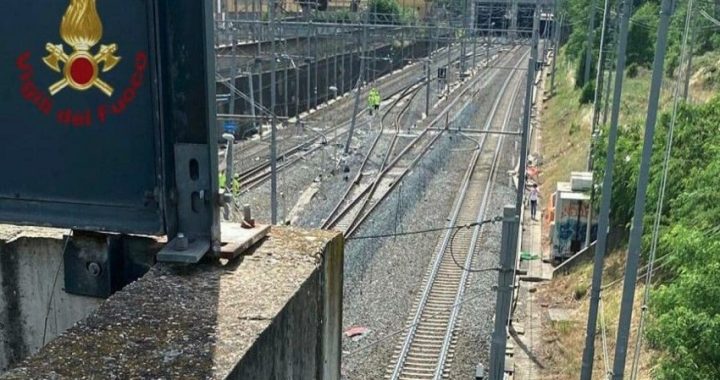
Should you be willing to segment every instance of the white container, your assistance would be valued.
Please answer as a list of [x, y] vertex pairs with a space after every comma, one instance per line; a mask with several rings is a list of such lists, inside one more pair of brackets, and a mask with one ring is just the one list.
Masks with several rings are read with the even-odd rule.
[[570, 182], [571, 186], [571, 190], [577, 192], [583, 192], [591, 190], [593, 180], [591, 172], [571, 172], [571, 180]]

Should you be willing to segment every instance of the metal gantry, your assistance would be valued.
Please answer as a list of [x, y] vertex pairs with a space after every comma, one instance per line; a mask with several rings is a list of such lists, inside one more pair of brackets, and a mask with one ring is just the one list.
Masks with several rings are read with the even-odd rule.
[[[450, 78], [463, 76], [468, 64], [467, 44], [472, 43], [472, 62], [476, 61], [476, 40], [486, 41], [488, 54], [492, 36], [501, 34], [498, 30], [512, 25], [513, 33], [530, 31], [522, 30], [523, 22], [518, 20], [517, 10], [535, 1], [514, 0], [505, 6], [505, 21], [495, 24], [479, 20], [478, 7], [484, 0], [466, 0], [457, 5], [443, 5], [433, 2], [418, 3], [412, 0], [398, 0], [399, 10], [390, 14], [373, 2], [330, 3], [321, 1], [251, 0], [217, 0], [214, 5], [216, 11], [215, 38], [217, 62], [216, 72], [218, 93], [225, 94], [218, 98], [220, 113], [232, 116], [218, 121], [218, 128], [239, 128], [242, 136], [251, 136], [243, 130], [250, 129], [261, 135], [268, 129], [274, 137], [279, 116], [290, 122], [298, 122], [327, 101], [347, 93], [354, 93], [355, 105], [352, 114], [353, 120], [360, 110], [361, 98], [377, 79], [407, 65], [431, 57], [433, 53], [444, 47], [449, 58], [456, 43], [462, 54], [459, 64], [454, 66], [448, 58], [444, 71]], [[273, 223], [278, 222], [277, 201], [277, 182], [273, 174], [271, 197]], [[352, 131], [343, 145], [344, 154], [350, 154]], [[270, 162], [276, 148], [271, 139]], [[233, 115], [243, 115], [248, 120], [234, 119]]]

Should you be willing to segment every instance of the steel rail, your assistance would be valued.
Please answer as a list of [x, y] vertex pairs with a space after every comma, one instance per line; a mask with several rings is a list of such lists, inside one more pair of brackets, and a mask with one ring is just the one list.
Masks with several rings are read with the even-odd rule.
[[[485, 192], [476, 220], [479, 223], [486, 219], [488, 202], [490, 197], [492, 185], [494, 184], [497, 173], [497, 166], [499, 154], [504, 141], [504, 135], [500, 135], [494, 156], [490, 174], [490, 180], [486, 183]], [[435, 374], [435, 379], [440, 379], [444, 370], [446, 360], [448, 355], [460, 308], [454, 308], [451, 313], [451, 316], [446, 333]], [[484, 227], [483, 225], [478, 225], [474, 230], [467, 256], [464, 265], [465, 268], [471, 268], [474, 255], [479, 237]], [[522, 81], [518, 81], [514, 93], [512, 100], [504, 119], [502, 130], [504, 131], [509, 123], [510, 118], [513, 109], [517, 101]], [[455, 299], [455, 303], [462, 301], [465, 291], [467, 283], [467, 278], [469, 274], [468, 270], [463, 270], [463, 274], [459, 285], [458, 292]]]
[[[367, 165], [372, 154], [379, 141], [383, 135], [384, 125], [384, 120], [392, 111], [392, 110], [411, 90], [419, 88], [417, 82], [403, 92], [397, 99], [396, 98], [381, 118], [381, 128], [367, 152], [360, 166], [356, 175], [351, 184], [346, 190], [343, 196], [330, 213], [330, 217], [323, 223], [322, 228], [328, 228], [335, 225], [352, 207], [357, 201], [359, 197], [355, 198], [355, 201], [351, 201], [351, 204], [343, 208], [343, 205], [352, 191], [354, 190], [354, 186], [359, 185], [363, 175], [363, 171]], [[366, 189], [361, 194], [361, 196], [368, 190]]]
[[[339, 201], [322, 224], [321, 228], [328, 229], [336, 226], [339, 221], [371, 190], [371, 187], [375, 187], [381, 178], [377, 178], [369, 186], [364, 189], [354, 198], [348, 202], [348, 197], [353, 190], [355, 186], [359, 185], [360, 180], [363, 174], [363, 169], [374, 149], [381, 134], [379, 134], [366, 155], [360, 169], [351, 183]], [[386, 155], [381, 166], [382, 171], [397, 139], [397, 134], [396, 134]], [[400, 118], [403, 112], [408, 108], [412, 101], [408, 102], [399, 115]], [[384, 119], [392, 108], [381, 118], [381, 126]], [[414, 144], [418, 140], [417, 138], [408, 145]], [[398, 156], [402, 155], [407, 150], [403, 150]], [[349, 227], [356, 221], [352, 220]], [[343, 209], [342, 205], [348, 203]], [[453, 61], [460, 60], [458, 58]], [[392, 103], [397, 105], [397, 102]]]
[[[278, 172], [320, 149], [325, 144], [316, 144], [324, 138], [324, 136], [314, 136], [313, 138], [296, 145], [279, 155], [286, 164], [278, 167]], [[238, 177], [241, 183], [242, 193], [251, 190], [269, 178], [271, 173], [267, 172], [269, 161], [257, 165], [241, 173]], [[326, 138], [328, 142], [334, 142], [346, 133], [349, 121], [335, 127], [330, 128], [329, 132], [342, 130], [338, 135], [331, 138]], [[405, 91], [409, 88], [417, 85], [419, 81], [411, 85], [394, 93], [391, 97], [395, 97], [396, 95]], [[363, 124], [369, 123], [364, 120]], [[288, 156], [292, 159], [287, 160]]]
[[[450, 109], [479, 82], [482, 77], [478, 77], [466, 87], [461, 92], [418, 136], [406, 146], [378, 177], [375, 182], [370, 194], [366, 197], [361, 209], [356, 219], [352, 221], [351, 226], [345, 233], [346, 236], [351, 236], [356, 232], [359, 227], [400, 182], [419, 162], [442, 134], [442, 132], [436, 134], [430, 142], [423, 147], [421, 151], [412, 161], [394, 180], [386, 192], [373, 204], [365, 212], [365, 208], [370, 202], [371, 198], [384, 176], [388, 174], [410, 149], [415, 145], [429, 132], [431, 128], [441, 120], [443, 116], [449, 115]], [[497, 76], [497, 72], [495, 72], [476, 90], [472, 94], [473, 97], [481, 90], [488, 85], [490, 80]], [[470, 100], [463, 104], [462, 108], [466, 107]]]
[[[269, 169], [269, 159], [265, 159], [264, 161], [240, 173], [238, 177], [242, 194], [246, 193], [270, 178], [270, 172], [258, 174]], [[279, 157], [283, 157], [285, 161], [300, 151], [303, 157], [318, 150], [320, 146], [307, 150], [308, 147], [318, 142], [321, 138], [319, 135], [314, 137], [292, 147], [283, 152]], [[407, 80], [413, 73], [418, 66], [416, 62], [405, 67], [405, 72], [398, 75], [387, 78], [387, 82], [380, 84], [381, 88], [385, 88], [392, 87], [400, 82]], [[336, 126], [323, 131], [326, 134], [349, 126], [351, 121], [347, 120]], [[409, 85], [393, 91], [387, 98], [391, 98], [406, 91]], [[435, 66], [444, 64], [444, 57], [440, 57], [438, 62], [433, 63]], [[237, 161], [245, 160], [250, 157], [246, 156], [237, 157]], [[344, 131], [330, 141], [333, 141], [339, 137], [344, 135], [348, 131]], [[461, 57], [457, 56], [453, 58], [452, 63], [459, 61]], [[290, 165], [283, 165], [277, 169], [279, 172]], [[261, 141], [248, 147], [250, 149], [265, 141]], [[302, 158], [291, 160], [291, 164], [300, 160]], [[359, 114], [367, 112], [364, 108]], [[436, 52], [440, 52], [445, 48], [441, 48]], [[363, 121], [363, 125], [368, 123], [368, 121]], [[239, 149], [244, 148], [241, 143]], [[221, 167], [224, 162], [222, 160]], [[222, 166], [220, 170], [224, 169]]]
[[[382, 178], [400, 159], [405, 154], [418, 142], [422, 139], [430, 127], [437, 123], [459, 100], [463, 95], [479, 81], [486, 78], [487, 73], [483, 73], [483, 76], [479, 76], [463, 89], [461, 93], [443, 109], [435, 119], [430, 123], [428, 127], [424, 130], [404, 148], [390, 164], [378, 174], [371, 184], [367, 187], [356, 197], [350, 201], [350, 204], [340, 211], [341, 215], [337, 216], [335, 214], [338, 210], [334, 210], [326, 220], [322, 227], [326, 229], [334, 227], [341, 219], [345, 215], [360, 201], [364, 200], [360, 210], [350, 222], [345, 236], [350, 236], [361, 223], [367, 218], [367, 214], [364, 216], [360, 216], [380, 182]], [[436, 136], [425, 148], [418, 157], [422, 156], [437, 138]], [[345, 203], [346, 199], [350, 192], [348, 189], [339, 204]], [[487, 80], [493, 79], [498, 73], [493, 73]], [[405, 173], [403, 173], [400, 178], [402, 178]], [[410, 168], [415, 166], [411, 164]], [[389, 190], [393, 189], [395, 184]]]
[[[394, 380], [400, 377], [412, 345], [431, 292], [436, 281], [438, 273], [449, 244], [453, 232], [448, 232], [444, 236], [420, 298], [418, 306], [405, 339], [402, 346], [390, 378]], [[452, 216], [447, 226], [456, 225], [467, 196], [471, 181], [479, 159], [488, 137], [494, 135], [484, 134], [477, 150], [473, 156], [464, 177], [460, 195], [453, 209]], [[490, 116], [483, 129], [489, 130], [494, 120], [501, 101], [513, 76], [509, 76], [505, 82], [498, 97], [491, 110]], [[435, 379], [442, 371], [447, 351], [445, 344], [448, 339], [444, 339], [435, 373]], [[511, 106], [507, 110], [503, 126], [503, 130], [509, 119], [509, 114], [513, 111]], [[497, 154], [493, 160], [493, 168], [497, 163]], [[522, 63], [526, 53], [517, 62]], [[484, 198], [489, 197], [489, 192], [485, 191]], [[489, 177], [488, 183], [493, 178]]]
[[[395, 180], [384, 194], [364, 213], [365, 209], [370, 202], [382, 179], [403, 157], [412, 148], [422, 139], [423, 139], [429, 130], [445, 116], [449, 115], [450, 109], [469, 91], [482, 79], [486, 79], [485, 83], [477, 90], [472, 94], [474, 95], [487, 85], [497, 75], [497, 71], [486, 77], [480, 76], [475, 79], [460, 92], [438, 115], [414, 140], [410, 142], [382, 172], [377, 177], [368, 195], [363, 200], [360, 211], [356, 214], [356, 218], [352, 219], [349, 226], [344, 235], [349, 236], [355, 233], [357, 229], [369, 216], [381, 201], [390, 194], [407, 173], [413, 169], [424, 155], [437, 140], [442, 133], [436, 134], [430, 142], [423, 147], [421, 151], [401, 173]], [[467, 102], [462, 107], [466, 106]]]

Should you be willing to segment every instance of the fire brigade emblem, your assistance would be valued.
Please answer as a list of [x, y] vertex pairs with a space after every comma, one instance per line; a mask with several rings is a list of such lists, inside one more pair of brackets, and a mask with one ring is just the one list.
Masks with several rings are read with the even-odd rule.
[[115, 89], [99, 77], [100, 71], [107, 72], [113, 69], [122, 58], [115, 55], [118, 49], [117, 44], [101, 45], [94, 54], [90, 51], [102, 38], [103, 28], [101, 20], [96, 7], [96, 0], [70, 0], [70, 3], [62, 19], [60, 27], [60, 35], [63, 41], [72, 48], [72, 53], [66, 54], [63, 44], [46, 43], [46, 49], [49, 55], [42, 60], [51, 69], [62, 74], [63, 78], [49, 87], [50, 94], [54, 95], [67, 87], [80, 91], [84, 91], [94, 87], [110, 97]]

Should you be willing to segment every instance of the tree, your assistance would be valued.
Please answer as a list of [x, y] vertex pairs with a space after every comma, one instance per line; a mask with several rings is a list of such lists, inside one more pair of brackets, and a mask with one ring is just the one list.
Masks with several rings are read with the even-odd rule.
[[673, 257], [670, 270], [675, 278], [655, 291], [652, 298], [651, 307], [652, 316], [647, 333], [649, 344], [664, 351], [654, 375], [658, 379], [720, 379], [720, 284], [717, 280], [720, 276], [720, 240], [717, 235], [710, 237], [695, 229], [689, 229], [684, 226], [676, 226], [663, 240], [664, 247]]
[[[661, 283], [652, 293], [648, 326], [646, 333], [650, 344], [661, 353], [653, 376], [659, 379], [720, 379], [720, 272], [720, 198], [717, 194], [720, 186], [720, 143], [720, 96], [703, 105], [684, 105], [679, 110], [674, 131], [673, 149], [670, 161], [657, 257], [666, 262], [659, 276]], [[623, 127], [619, 136], [613, 189], [612, 222], [616, 225], [627, 225], [632, 217], [642, 138], [642, 127], [639, 123]], [[647, 200], [646, 223], [652, 223], [662, 178], [666, 140], [671, 122], [671, 113], [665, 112], [660, 116], [654, 147]], [[594, 155], [596, 169], [604, 167], [605, 139], [601, 135]], [[649, 241], [653, 229], [645, 229], [644, 242]]]
[[372, 21], [379, 24], [398, 24], [411, 22], [411, 19], [413, 12], [409, 12], [398, 4], [397, 0], [370, 0], [368, 4], [368, 11], [370, 12], [371, 20]]
[[660, 11], [658, 4], [651, 2], [647, 2], [638, 9], [636, 13], [632, 16], [631, 21], [628, 38], [627, 63], [629, 65], [634, 63], [643, 66], [650, 67], [654, 58], [654, 50]]

